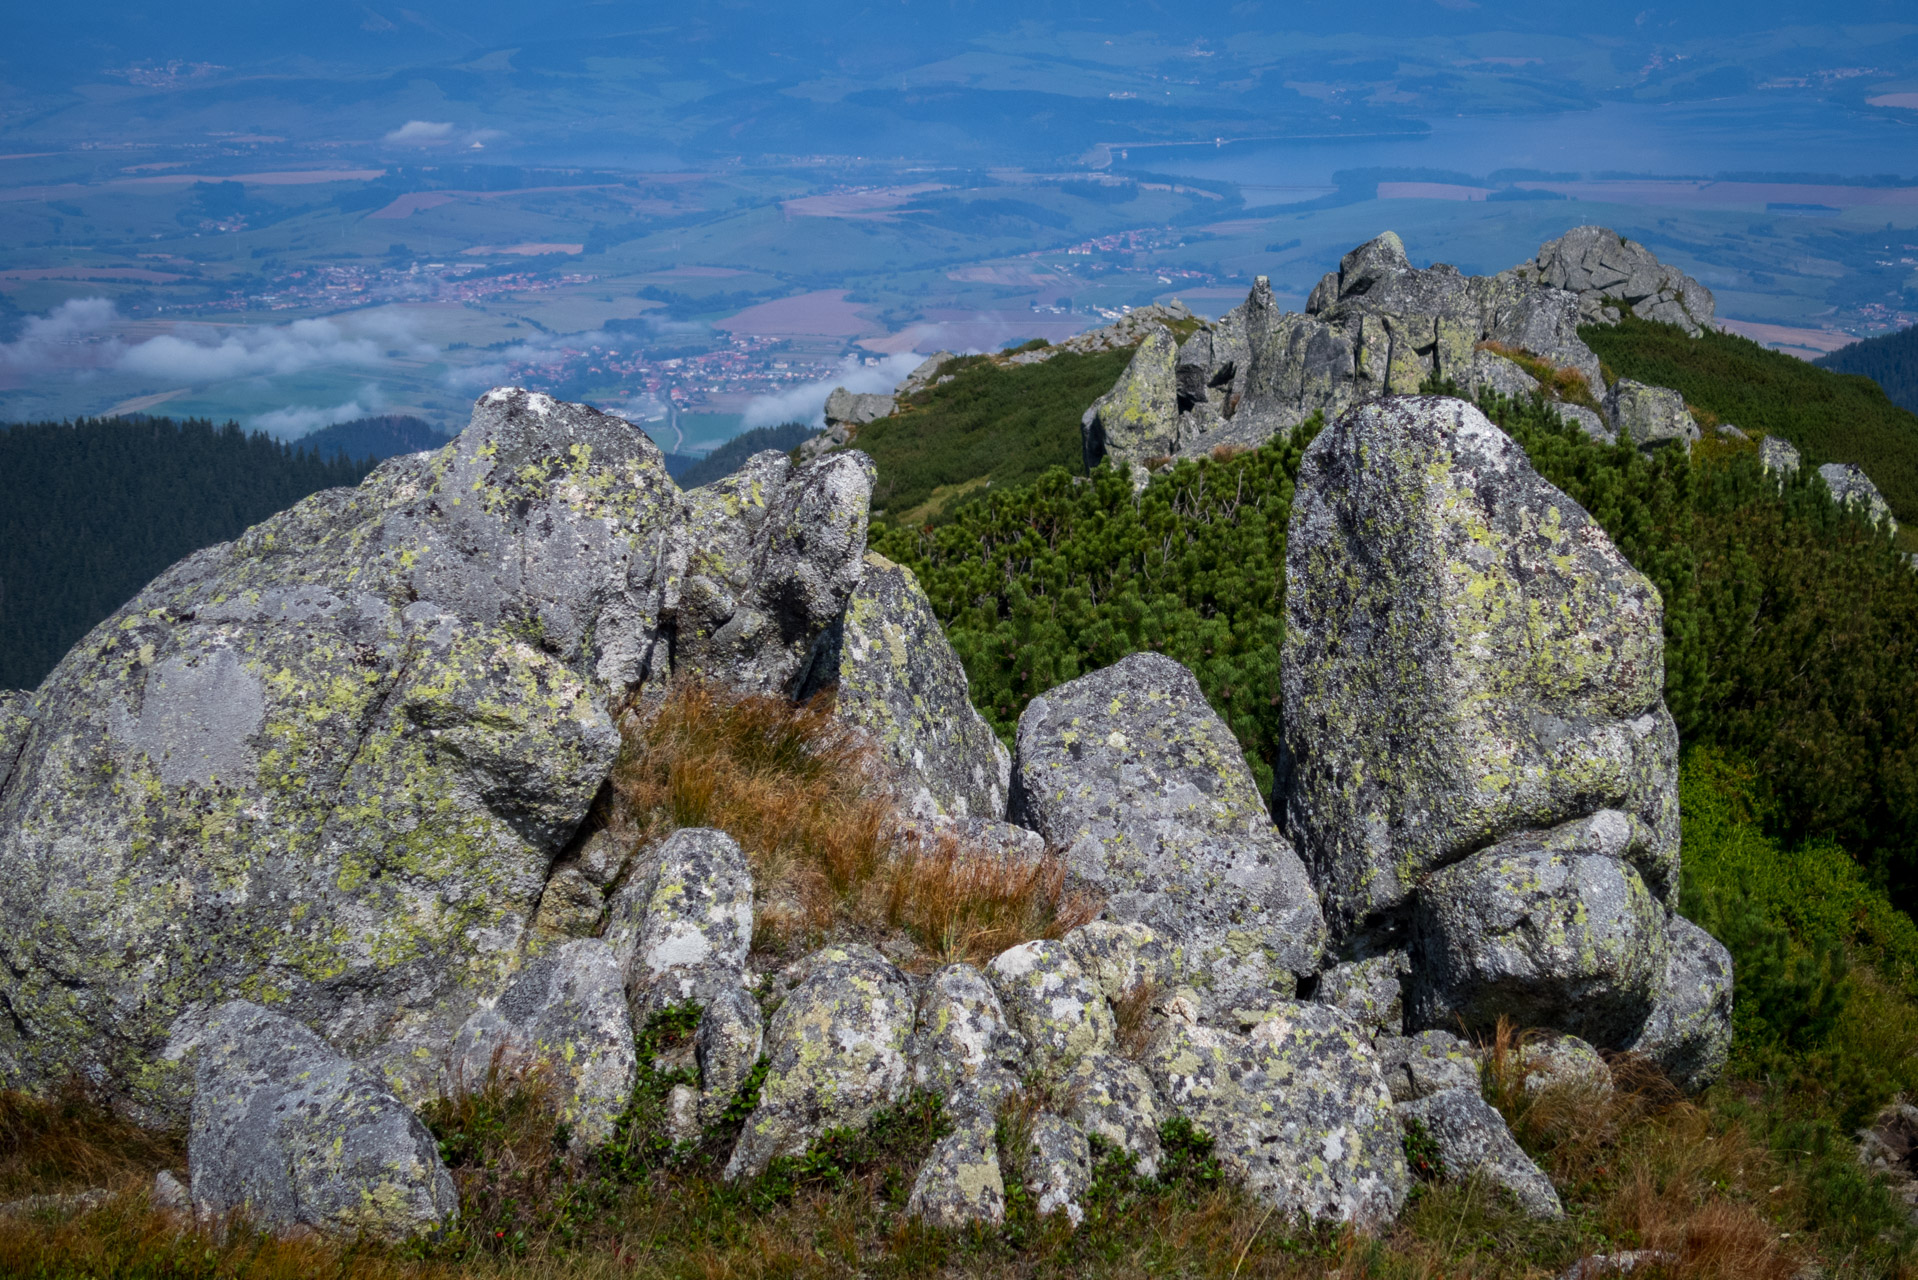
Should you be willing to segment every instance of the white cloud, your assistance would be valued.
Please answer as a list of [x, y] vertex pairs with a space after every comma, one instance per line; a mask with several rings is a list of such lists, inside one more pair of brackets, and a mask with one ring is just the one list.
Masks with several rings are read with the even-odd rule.
[[204, 335], [191, 331], [160, 335], [125, 349], [116, 362], [121, 371], [158, 378], [177, 385], [205, 383], [234, 377], [289, 374], [324, 366], [381, 364], [395, 346], [411, 356], [437, 356], [437, 348], [416, 339], [404, 319], [377, 312], [364, 317], [299, 320], [283, 326], [238, 327]]
[[375, 385], [365, 385], [358, 396], [340, 405], [327, 407], [290, 406], [253, 417], [249, 422], [250, 427], [282, 439], [293, 439], [331, 425], [373, 415], [381, 412], [385, 405], [384, 397]]
[[384, 141], [390, 144], [405, 145], [432, 145], [447, 142], [455, 129], [451, 122], [433, 122], [421, 120], [411, 120], [384, 136]]
[[122, 347], [109, 333], [120, 320], [113, 302], [103, 297], [68, 299], [45, 315], [27, 319], [17, 340], [0, 344], [0, 370], [39, 373], [60, 369], [96, 367], [114, 361]]
[[755, 398], [748, 403], [742, 414], [742, 430], [794, 421], [822, 426], [824, 403], [834, 389], [842, 386], [855, 393], [888, 393], [925, 358], [908, 352], [884, 357], [875, 365], [865, 365], [856, 357], [845, 357], [836, 376]]

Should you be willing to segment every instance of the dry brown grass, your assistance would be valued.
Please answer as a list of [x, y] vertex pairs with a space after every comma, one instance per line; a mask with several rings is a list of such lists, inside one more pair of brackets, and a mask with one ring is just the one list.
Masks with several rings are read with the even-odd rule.
[[825, 696], [804, 705], [687, 682], [675, 686], [658, 705], [630, 708], [620, 719], [626, 745], [613, 774], [611, 803], [601, 806], [600, 822], [634, 849], [681, 827], [717, 827], [737, 839], [754, 867], [758, 908], [754, 947], [775, 953], [816, 944], [828, 935], [907, 940], [930, 960], [983, 959], [1023, 940], [1060, 935], [1095, 915], [1097, 906], [1066, 890], [1063, 864], [1051, 857], [1028, 858], [969, 843], [951, 832], [917, 832], [901, 818], [883, 767], [866, 736], [835, 718]]
[[76, 1192], [96, 1188], [120, 1189], [146, 1182], [160, 1167], [185, 1168], [184, 1144], [177, 1136], [144, 1130], [112, 1112], [81, 1081], [73, 1080], [44, 1099], [13, 1091], [0, 1093], [0, 1201], [32, 1195]]

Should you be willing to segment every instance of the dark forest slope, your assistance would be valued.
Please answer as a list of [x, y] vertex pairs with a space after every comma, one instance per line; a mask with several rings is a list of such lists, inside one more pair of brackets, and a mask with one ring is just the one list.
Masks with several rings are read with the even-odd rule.
[[1855, 342], [1814, 361], [1820, 367], [1840, 373], [1868, 377], [1878, 383], [1890, 400], [1918, 414], [1918, 325], [1897, 332]]
[[196, 549], [230, 539], [251, 525], [319, 489], [359, 483], [374, 463], [324, 456], [203, 420], [104, 419], [0, 426], [0, 688], [33, 688], [77, 640], [171, 564]]

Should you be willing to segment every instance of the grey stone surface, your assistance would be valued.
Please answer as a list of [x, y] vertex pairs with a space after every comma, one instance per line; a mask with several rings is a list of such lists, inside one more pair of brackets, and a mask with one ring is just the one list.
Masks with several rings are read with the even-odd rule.
[[1628, 563], [1581, 507], [1540, 478], [1515, 443], [1469, 404], [1435, 397], [1406, 397], [1361, 406], [1321, 433], [1305, 453], [1290, 521], [1282, 660], [1285, 759], [1279, 780], [1287, 831], [1308, 860], [1334, 932], [1346, 934], [1397, 918], [1422, 875], [1512, 833], [1567, 821], [1606, 805], [1625, 813], [1636, 851], [1662, 896], [1674, 893], [1678, 837], [1675, 727], [1663, 703], [1662, 603], [1654, 586]]
[[1606, 414], [1619, 439], [1644, 447], [1675, 443], [1687, 449], [1702, 436], [1700, 428], [1686, 407], [1683, 397], [1676, 391], [1619, 378], [1605, 398]]
[[951, 1095], [970, 1090], [988, 1105], [1017, 1087], [1026, 1049], [1025, 1038], [1013, 1029], [991, 982], [978, 969], [966, 964], [952, 964], [933, 973], [922, 988], [908, 1054], [913, 1086]]
[[1468, 1027], [1479, 1033], [1491, 1033], [1501, 1016], [1520, 1027], [1546, 1027], [1565, 1031], [1606, 1047], [1617, 1047], [1633, 1037], [1650, 1012], [1666, 966], [1665, 912], [1631, 862], [1584, 845], [1554, 840], [1549, 833], [1516, 836], [1430, 874], [1418, 895], [1413, 926], [1414, 977], [1409, 1023], [1424, 1028]]
[[457, 1194], [430, 1132], [371, 1073], [347, 1061], [303, 1025], [244, 1001], [232, 1001], [214, 1010], [202, 1028], [192, 1057], [196, 1079], [188, 1146], [193, 1200], [197, 1211], [219, 1215], [244, 1209], [255, 1223], [269, 1230], [300, 1228], [397, 1240], [438, 1230], [458, 1219]]
[[1508, 1191], [1526, 1213], [1536, 1218], [1555, 1219], [1564, 1216], [1561, 1202], [1549, 1179], [1519, 1147], [1499, 1113], [1484, 1101], [1476, 1087], [1451, 1089], [1399, 1104], [1398, 1113], [1406, 1119], [1418, 1121], [1437, 1145], [1449, 1179], [1460, 1181], [1479, 1178]]
[[1171, 1000], [1168, 1021], [1143, 1063], [1162, 1099], [1216, 1139], [1216, 1158], [1251, 1193], [1282, 1212], [1376, 1226], [1394, 1218], [1408, 1193], [1410, 1176], [1403, 1155], [1400, 1129], [1377, 1060], [1357, 1027], [1335, 1010], [1311, 1004], [1282, 1003], [1244, 1037], [1198, 1023], [1196, 999], [1184, 997]]
[[1110, 1051], [1116, 1036], [1116, 1017], [1100, 985], [1083, 971], [1062, 941], [1036, 940], [1007, 949], [991, 962], [986, 972], [1000, 999], [1007, 1021], [1025, 1040], [1031, 1065], [1042, 1072], [1065, 1072], [1089, 1054]]
[[936, 1144], [919, 1171], [909, 1198], [906, 1212], [936, 1227], [951, 1229], [978, 1223], [997, 1225], [1005, 1220], [1005, 1190], [995, 1142], [993, 1121], [987, 1116], [963, 1117], [946, 1137]]
[[1579, 429], [1594, 442], [1607, 445], [1616, 443], [1617, 433], [1598, 412], [1583, 405], [1558, 401], [1552, 403], [1552, 407], [1561, 420]]
[[658, 868], [652, 876], [631, 878], [609, 904], [606, 938], [621, 961], [636, 1024], [662, 1007], [690, 1000], [705, 1004], [719, 991], [739, 985], [751, 943], [754, 915], [754, 888], [750, 865], [736, 842], [723, 831], [689, 828], [672, 832], [651, 854]]
[[1525, 1038], [1519, 1047], [1520, 1088], [1529, 1094], [1548, 1090], [1571, 1090], [1586, 1094], [1610, 1094], [1613, 1090], [1611, 1071], [1594, 1046], [1574, 1036], [1547, 1032]]
[[1088, 1137], [1077, 1126], [1057, 1116], [1042, 1114], [1033, 1118], [1024, 1172], [1026, 1188], [1041, 1216], [1064, 1212], [1075, 1228], [1084, 1220], [1083, 1200], [1092, 1182], [1092, 1161]]
[[1469, 380], [1463, 384], [1474, 397], [1490, 392], [1515, 399], [1525, 400], [1540, 387], [1539, 381], [1512, 360], [1488, 351], [1476, 351], [1470, 367]]
[[1184, 954], [1176, 944], [1162, 939], [1149, 928], [1139, 923], [1097, 920], [1069, 932], [1060, 941], [1065, 951], [1109, 1001], [1116, 1002], [1135, 996], [1143, 988], [1168, 992], [1185, 981]]
[[728, 1179], [757, 1176], [775, 1156], [800, 1154], [829, 1127], [860, 1127], [879, 1109], [903, 1096], [910, 1081], [906, 1050], [914, 1019], [914, 994], [906, 977], [872, 948], [858, 944], [830, 946], [810, 957], [805, 977], [773, 1015], [766, 1032], [766, 1050], [770, 1063], [760, 1096], [724, 1171]]
[[902, 399], [916, 394], [931, 386], [945, 365], [956, 358], [955, 352], [941, 351], [929, 356], [921, 362], [895, 387], [894, 398]]
[[1135, 1168], [1144, 1177], [1157, 1177], [1162, 1152], [1158, 1129], [1171, 1116], [1158, 1097], [1152, 1080], [1140, 1065], [1109, 1051], [1089, 1053], [1079, 1060], [1065, 1079], [1065, 1088], [1072, 1101], [1069, 1117], [1089, 1136], [1097, 1135], [1113, 1146], [1136, 1156]]
[[1403, 1003], [1402, 980], [1405, 975], [1406, 958], [1403, 952], [1391, 951], [1377, 956], [1337, 964], [1321, 973], [1314, 998], [1316, 1002], [1337, 1009], [1368, 1033], [1398, 1036], [1403, 1030]]
[[1778, 437], [1766, 435], [1759, 441], [1759, 454], [1762, 465], [1767, 472], [1775, 471], [1787, 476], [1796, 473], [1801, 467], [1801, 457], [1799, 451], [1788, 442]]
[[597, 939], [577, 939], [550, 947], [532, 960], [492, 1006], [478, 1010], [457, 1032], [448, 1055], [455, 1079], [448, 1085], [476, 1088], [484, 1081], [496, 1056], [506, 1070], [543, 1062], [549, 1068], [561, 1098], [561, 1114], [584, 1146], [598, 1146], [612, 1135], [614, 1122], [630, 1099], [637, 1071], [633, 1027], [628, 1010], [621, 967], [609, 946]]
[[845, 423], [857, 427], [892, 414], [897, 407], [894, 395], [850, 392], [844, 387], [837, 387], [830, 393], [825, 403], [823, 415], [829, 429], [836, 423]]
[[764, 1021], [760, 1005], [744, 987], [732, 986], [715, 992], [704, 1008], [694, 1036], [695, 1059], [701, 1085], [698, 1109], [702, 1123], [710, 1124], [718, 1120], [752, 1070], [764, 1047]]
[[171, 1170], [163, 1169], [156, 1173], [149, 1197], [150, 1206], [157, 1212], [175, 1214], [191, 1214], [193, 1209], [190, 1191]]
[[861, 576], [874, 468], [869, 458], [855, 451], [833, 453], [796, 468], [784, 453], [769, 451], [753, 456], [737, 473], [684, 495], [686, 518], [674, 527], [662, 554], [663, 612], [674, 624], [674, 671], [753, 691], [789, 696], [805, 686], [821, 635], [838, 620]]
[[1315, 971], [1325, 936], [1317, 897], [1298, 857], [1273, 824], [1234, 737], [1208, 704], [1191, 672], [1164, 655], [1142, 652], [1034, 698], [1019, 720], [1015, 769], [1017, 817], [1066, 854], [1071, 877], [1107, 896], [1106, 918], [1145, 924], [1165, 943], [1182, 949], [1188, 979], [1203, 989], [1209, 1012], [1247, 1002], [1258, 1007], [1268, 991], [1294, 989], [1293, 975]]
[[1890, 529], [1895, 532], [1898, 526], [1881, 494], [1863, 470], [1854, 464], [1830, 463], [1818, 467], [1818, 474], [1824, 481], [1834, 501], [1842, 505], [1862, 508], [1868, 519], [1875, 524], [1889, 522]]
[[[1604, 1280], [1608, 1277], [1631, 1274], [1637, 1271], [1669, 1266], [1677, 1261], [1677, 1255], [1665, 1250], [1643, 1249], [1592, 1255], [1583, 1258], [1561, 1273], [1557, 1280]], [[1795, 1280], [1814, 1280], [1821, 1272], [1809, 1270], [1798, 1272]]]
[[0, 788], [3, 788], [17, 760], [25, 748], [33, 717], [33, 695], [31, 691], [0, 689]]
[[562, 858], [619, 748], [608, 707], [679, 670], [783, 692], [799, 680], [821, 632], [840, 615], [862, 568], [870, 463], [846, 453], [796, 471], [776, 453], [718, 487], [681, 495], [643, 432], [592, 409], [505, 387], [479, 398], [468, 429], [440, 451], [389, 460], [357, 489], [320, 492], [242, 535], [178, 563], [72, 650], [37, 694], [48, 718], [0, 778], [0, 995], [20, 1017], [0, 1020], [0, 1081], [30, 1087], [82, 1072], [142, 1114], [179, 1121], [191, 1084], [156, 1056], [186, 1004], [257, 991], [415, 1100], [429, 1091], [455, 1030], [509, 984], [528, 950], [588, 929], [606, 879]]
[[1115, 387], [1086, 411], [1082, 424], [1083, 460], [1088, 472], [1109, 456], [1119, 465], [1173, 454], [1178, 446], [1177, 342], [1170, 331], [1161, 326], [1147, 333]]
[[1723, 945], [1689, 920], [1673, 912], [1665, 922], [1667, 944], [1665, 965], [1655, 992], [1653, 1009], [1636, 1036], [1623, 1047], [1649, 1058], [1685, 1092], [1697, 1092], [1717, 1078], [1726, 1063], [1732, 1040], [1733, 960]]
[[922, 819], [938, 817], [1001, 819], [1005, 813], [1010, 781], [1010, 754], [970, 702], [968, 677], [912, 571], [868, 551], [863, 576], [829, 642], [832, 646], [815, 666], [820, 676], [837, 684], [836, 713], [867, 731], [875, 740], [909, 812]]
[[1620, 316], [1619, 303], [1641, 318], [1677, 325], [1695, 337], [1715, 324], [1715, 301], [1709, 290], [1681, 270], [1660, 262], [1648, 249], [1600, 226], [1581, 226], [1542, 246], [1535, 258], [1515, 269], [1517, 275], [1578, 296], [1581, 318], [1587, 322], [1616, 323]]
[[1409, 1036], [1382, 1036], [1373, 1042], [1388, 1088], [1394, 1100], [1400, 1102], [1412, 1100], [1454, 1088], [1477, 1089], [1480, 1083], [1480, 1060], [1472, 1046], [1457, 1036], [1442, 1030], [1424, 1030]]

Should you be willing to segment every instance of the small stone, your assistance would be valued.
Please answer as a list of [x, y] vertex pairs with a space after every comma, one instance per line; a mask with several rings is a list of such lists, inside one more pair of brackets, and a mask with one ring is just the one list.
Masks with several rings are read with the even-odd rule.
[[1645, 1249], [1586, 1256], [1559, 1275], [1558, 1280], [1607, 1280], [1611, 1277], [1631, 1274], [1642, 1269], [1663, 1268], [1678, 1262], [1677, 1255], [1665, 1250]]
[[1320, 974], [1314, 1001], [1339, 1010], [1368, 1032], [1398, 1035], [1402, 1032], [1404, 1019], [1401, 980], [1406, 964], [1404, 952], [1392, 951], [1381, 955], [1336, 965]]
[[658, 872], [650, 881], [632, 880], [616, 894], [610, 906], [606, 938], [619, 951], [627, 951], [626, 986], [636, 1023], [660, 1008], [690, 1000], [705, 1004], [720, 990], [738, 986], [751, 945], [754, 893], [750, 864], [736, 842], [722, 831], [690, 828], [673, 832], [657, 849]]
[[149, 1203], [156, 1212], [179, 1214], [192, 1214], [192, 1199], [188, 1190], [171, 1170], [162, 1169], [156, 1173]]
[[1547, 1089], [1568, 1089], [1591, 1094], [1609, 1094], [1614, 1090], [1611, 1072], [1603, 1058], [1591, 1045], [1574, 1036], [1545, 1032], [1522, 1042], [1519, 1049], [1520, 1087], [1527, 1093], [1537, 1093]]
[[1085, 1133], [1069, 1121], [1053, 1115], [1041, 1114], [1033, 1118], [1025, 1172], [1026, 1184], [1040, 1216], [1064, 1212], [1075, 1228], [1084, 1221], [1083, 1199], [1092, 1182], [1092, 1162], [1089, 1142]]
[[1499, 1113], [1483, 1100], [1476, 1088], [1454, 1088], [1398, 1105], [1399, 1116], [1418, 1121], [1436, 1144], [1449, 1179], [1462, 1182], [1479, 1177], [1510, 1192], [1528, 1216], [1552, 1220], [1564, 1216], [1560, 1200], [1549, 1179], [1516, 1143]]
[[665, 1133], [674, 1143], [688, 1143], [696, 1141], [701, 1134], [700, 1091], [682, 1083], [672, 1086], [665, 1101]]
[[997, 1151], [993, 1121], [984, 1117], [968, 1117], [936, 1144], [917, 1175], [907, 1206], [907, 1215], [921, 1218], [930, 1226], [952, 1230], [976, 1223], [1002, 1225], [1005, 1215], [1005, 1190]]
[[989, 963], [988, 975], [1001, 1000], [1009, 1024], [1023, 1036], [1039, 1070], [1068, 1070], [1086, 1055], [1111, 1049], [1116, 1037], [1116, 1018], [1102, 990], [1078, 965], [1062, 941], [1036, 940], [1006, 950]]
[[604, 900], [598, 886], [577, 866], [566, 866], [558, 869], [549, 877], [537, 911], [533, 927], [535, 933], [546, 938], [590, 938], [597, 932], [604, 906]]
[[913, 1023], [915, 1003], [911, 985], [902, 973], [870, 946], [850, 944], [829, 947], [808, 958], [805, 977], [781, 1004], [766, 1030], [766, 1049], [769, 1065], [756, 1109], [748, 1119], [724, 1173], [728, 1180], [759, 1175], [775, 1156], [801, 1154], [829, 1128], [862, 1126], [879, 1109], [903, 1097], [910, 1079], [905, 1052]]
[[244, 1209], [256, 1224], [270, 1230], [309, 1228], [330, 1234], [361, 1234], [396, 1241], [440, 1229], [459, 1218], [458, 1195], [431, 1132], [369, 1072], [347, 1061], [304, 1026], [245, 1001], [231, 1001], [212, 1011], [193, 1054], [196, 1084], [188, 1146], [195, 1209], [221, 1215]]
[[951, 1095], [970, 1088], [997, 1096], [1016, 1087], [1026, 1044], [1009, 1023], [999, 997], [985, 975], [968, 964], [952, 964], [932, 974], [922, 990], [908, 1054], [914, 1087]]
[[758, 1061], [764, 1045], [764, 1023], [760, 1005], [743, 987], [720, 988], [706, 1005], [694, 1036], [695, 1056], [701, 1083], [699, 1110], [702, 1123], [716, 1123]]
[[1675, 442], [1688, 449], [1702, 434], [1679, 392], [1620, 378], [1606, 398], [1606, 413], [1619, 438], [1643, 448]]
[[1733, 960], [1724, 946], [1703, 929], [1673, 912], [1666, 920], [1666, 962], [1655, 992], [1653, 1008], [1637, 1035], [1623, 1047], [1653, 1061], [1680, 1089], [1690, 1094], [1700, 1091], [1720, 1075], [1729, 1056], [1732, 1039]]
[[1065, 1079], [1065, 1089], [1072, 1100], [1070, 1117], [1088, 1136], [1096, 1135], [1137, 1158], [1135, 1167], [1142, 1176], [1156, 1178], [1162, 1156], [1159, 1128], [1168, 1115], [1149, 1076], [1140, 1066], [1113, 1053], [1092, 1053], [1081, 1059]]
[[1609, 445], [1616, 443], [1616, 433], [1598, 412], [1583, 405], [1560, 401], [1551, 402], [1551, 408], [1562, 421], [1581, 430], [1588, 438], [1598, 444]]

